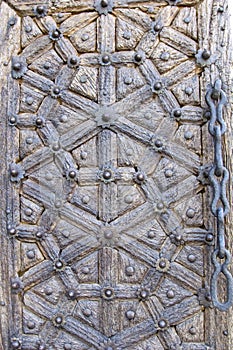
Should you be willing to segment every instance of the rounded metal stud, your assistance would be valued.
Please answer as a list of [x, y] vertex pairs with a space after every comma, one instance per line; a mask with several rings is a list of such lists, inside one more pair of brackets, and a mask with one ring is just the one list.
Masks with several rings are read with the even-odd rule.
[[53, 90], [53, 92], [55, 95], [59, 95], [60, 93], [60, 88], [58, 87], [54, 87]]
[[85, 75], [80, 76], [80, 79], [79, 79], [82, 84], [86, 83], [87, 81], [87, 76]]
[[36, 233], [36, 237], [39, 239], [41, 239], [43, 236], [43, 232], [40, 231]]
[[142, 173], [138, 173], [136, 177], [139, 182], [143, 182], [145, 179], [145, 175]]
[[71, 350], [72, 349], [72, 345], [67, 343], [65, 344], [64, 345], [64, 350]]
[[15, 168], [11, 169], [10, 173], [12, 177], [17, 177], [19, 175], [19, 171]]
[[61, 325], [63, 321], [63, 318], [61, 316], [57, 316], [55, 319], [55, 323], [58, 325]]
[[142, 299], [146, 299], [149, 295], [149, 294], [147, 290], [143, 290], [140, 292], [140, 296]]
[[82, 34], [81, 39], [83, 41], [87, 41], [89, 39], [89, 35], [87, 33], [83, 33], [85, 34]]
[[50, 287], [46, 287], [44, 291], [44, 293], [48, 296], [52, 295], [53, 293], [53, 289]]
[[46, 69], [47, 70], [51, 68], [51, 63], [49, 62], [45, 62], [43, 66], [45, 70]]
[[197, 258], [196, 257], [194, 254], [189, 254], [187, 258], [189, 262], [193, 263], [194, 262], [195, 262]]
[[133, 276], [135, 273], [135, 268], [132, 266], [127, 266], [125, 270], [126, 275], [129, 276]]
[[173, 299], [175, 296], [175, 292], [172, 290], [168, 290], [167, 292], [167, 296], [169, 299]]
[[228, 334], [228, 330], [224, 330], [223, 333], [224, 336], [228, 336], [229, 332]]
[[84, 309], [82, 312], [84, 316], [89, 317], [92, 315], [92, 311], [91, 310], [87, 308], [88, 309]]
[[133, 320], [135, 317], [135, 312], [132, 310], [128, 310], [128, 312], [127, 310], [125, 314], [128, 320]]
[[56, 260], [55, 266], [57, 269], [61, 269], [63, 267], [63, 263], [59, 260], [57, 262]]
[[104, 236], [106, 239], [112, 239], [113, 237], [113, 232], [111, 231], [105, 231]]
[[106, 180], [110, 180], [112, 176], [112, 174], [110, 170], [104, 170], [103, 174], [103, 178]]
[[100, 3], [102, 7], [105, 7], [103, 8], [108, 7], [109, 3], [108, 0], [101, 0], [101, 3]]
[[14, 236], [16, 233], [16, 229], [13, 227], [9, 227], [8, 229], [8, 233], [12, 236]]
[[157, 32], [161, 31], [162, 27], [162, 25], [158, 23], [156, 24], [155, 24], [153, 28], [155, 32]]
[[162, 59], [160, 60], [167, 61], [168, 61], [170, 57], [170, 53], [168, 52], [163, 52], [160, 57]]
[[82, 197], [82, 200], [83, 204], [88, 204], [90, 200], [90, 197], [87, 195], [86, 195]]
[[71, 65], [75, 65], [79, 62], [78, 61], [77, 57], [73, 56], [72, 56], [69, 61]]
[[90, 268], [88, 266], [84, 266], [81, 271], [82, 271], [82, 273], [86, 275], [90, 273]]
[[166, 266], [166, 262], [163, 260], [162, 259], [159, 263], [159, 267], [162, 269], [164, 269]]
[[30, 25], [26, 25], [25, 28], [26, 33], [30, 33], [32, 30], [32, 26]]
[[142, 55], [140, 53], [136, 53], [134, 56], [134, 60], [138, 63], [140, 63], [142, 60]]
[[193, 133], [190, 131], [186, 131], [184, 134], [184, 138], [187, 140], [191, 140], [193, 137]]
[[154, 231], [150, 230], [152, 231], [149, 231], [147, 234], [148, 238], [152, 239], [156, 237], [154, 236], [156, 236]]
[[164, 208], [164, 204], [161, 202], [157, 204], [157, 209], [162, 210]]
[[204, 51], [202, 53], [202, 57], [204, 60], [208, 60], [210, 58], [211, 54], [208, 50], [204, 49]]
[[212, 99], [217, 100], [219, 99], [220, 95], [218, 91], [216, 90], [214, 90], [211, 95]]
[[190, 17], [186, 17], [185, 19], [184, 17], [184, 23], [189, 24], [191, 22], [191, 18]]
[[75, 299], [76, 294], [74, 290], [69, 290], [68, 293], [68, 297], [71, 299]]
[[165, 177], [170, 178], [173, 176], [173, 170], [171, 169], [166, 169], [165, 172]]
[[124, 78], [124, 82], [127, 86], [128, 85], [132, 84], [133, 80], [131, 77], [126, 77]]
[[106, 54], [102, 56], [102, 61], [104, 64], [108, 64], [110, 61], [110, 56]]
[[111, 116], [106, 114], [105, 113], [102, 117], [102, 120], [105, 122], [109, 122], [111, 120]]
[[189, 332], [191, 335], [195, 335], [196, 333], [196, 329], [193, 325], [189, 330]]
[[31, 216], [33, 212], [34, 211], [30, 208], [26, 208], [24, 211], [24, 214], [27, 216]]
[[37, 349], [40, 350], [46, 350], [46, 346], [44, 344], [40, 344], [39, 348]]
[[186, 212], [186, 216], [189, 218], [194, 218], [195, 214], [195, 210], [193, 208], [189, 208]]
[[26, 98], [26, 102], [28, 105], [32, 105], [33, 103], [33, 97], [29, 96]]
[[127, 197], [126, 195], [124, 199], [125, 203], [129, 204], [133, 203], [133, 197], [131, 195], [127, 195]]
[[160, 320], [158, 323], [159, 327], [162, 329], [163, 329], [167, 326], [167, 322], [164, 320]]
[[30, 145], [33, 143], [33, 138], [28, 137], [26, 140], [26, 143]]
[[43, 119], [39, 117], [38, 117], [35, 122], [38, 127], [42, 126], [43, 124]]
[[76, 172], [74, 170], [70, 170], [72, 171], [69, 171], [69, 176], [72, 180], [73, 179], [76, 177]]
[[15, 62], [13, 65], [13, 69], [16, 71], [20, 71], [22, 67], [22, 64], [19, 62]]
[[27, 324], [27, 328], [30, 329], [34, 329], [35, 327], [35, 323], [32, 321], [28, 321]]
[[154, 142], [154, 144], [157, 148], [161, 148], [163, 145], [163, 144], [162, 140], [158, 139], [157, 138]]
[[26, 253], [28, 258], [30, 259], [34, 259], [35, 257], [35, 251], [33, 250], [28, 250], [30, 251], [26, 251], [28, 252]]
[[11, 285], [12, 289], [16, 290], [20, 288], [20, 283], [18, 281], [14, 281], [14, 283], [13, 281]]
[[160, 82], [156, 82], [154, 85], [154, 90], [157, 91], [161, 90], [162, 88], [162, 83]]
[[176, 109], [173, 113], [174, 117], [176, 118], [180, 118], [182, 114], [182, 111], [180, 109]]
[[52, 33], [52, 38], [57, 39], [60, 37], [60, 33], [56, 28]]
[[212, 242], [214, 238], [213, 234], [208, 233], [207, 235], [206, 233], [206, 241], [208, 242]]
[[104, 292], [104, 293], [107, 298], [111, 298], [113, 295], [113, 291], [114, 290], [110, 289], [107, 288]]
[[11, 124], [15, 124], [17, 122], [17, 118], [15, 116], [11, 116], [9, 119], [9, 121]]
[[11, 344], [13, 349], [19, 349], [21, 345], [19, 341], [17, 340], [13, 340]]
[[41, 15], [43, 14], [45, 10], [44, 6], [40, 5], [39, 4], [36, 8], [36, 12]]
[[193, 88], [191, 87], [187, 87], [185, 88], [185, 92], [189, 97], [193, 92]]

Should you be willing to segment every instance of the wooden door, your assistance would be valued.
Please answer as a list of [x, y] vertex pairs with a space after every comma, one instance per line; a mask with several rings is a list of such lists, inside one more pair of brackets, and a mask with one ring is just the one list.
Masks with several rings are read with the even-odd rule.
[[[213, 161], [213, 143], [208, 131], [209, 108], [205, 101], [206, 91], [213, 86], [215, 79], [222, 79], [225, 92], [230, 88], [226, 66], [229, 62], [226, 5], [224, 1], [175, 0], [157, 1], [135, 0], [58, 0], [52, 1], [8, 0], [1, 3], [2, 75], [2, 160], [3, 177], [2, 212], [4, 219], [2, 232], [1, 349], [46, 350], [220, 350], [231, 349], [227, 336], [227, 314], [223, 317], [216, 312], [211, 299], [210, 280], [213, 269], [211, 258], [216, 240], [214, 218], [210, 212], [211, 194], [207, 173]], [[230, 105], [225, 108], [225, 117], [229, 117]]]

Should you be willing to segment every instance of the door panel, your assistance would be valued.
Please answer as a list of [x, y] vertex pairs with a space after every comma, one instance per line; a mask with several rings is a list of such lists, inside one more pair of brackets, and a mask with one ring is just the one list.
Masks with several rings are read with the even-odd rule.
[[38, 5], [31, 1], [9, 1], [1, 5], [11, 30], [12, 49], [8, 52], [9, 66], [7, 101], [7, 149], [5, 185], [7, 189], [7, 244], [9, 271], [5, 271], [6, 289], [10, 286], [7, 322], [7, 341], [11, 349], [138, 350], [198, 350], [215, 349], [212, 327], [211, 299], [209, 294], [210, 256], [214, 245], [213, 223], [208, 210], [209, 193], [202, 169], [211, 159], [210, 142], [207, 138], [204, 96], [209, 67], [217, 60], [215, 54], [208, 56], [208, 47], [203, 42], [197, 26], [202, 23], [198, 15], [203, 9], [200, 1], [104, 1], [53, 1]]

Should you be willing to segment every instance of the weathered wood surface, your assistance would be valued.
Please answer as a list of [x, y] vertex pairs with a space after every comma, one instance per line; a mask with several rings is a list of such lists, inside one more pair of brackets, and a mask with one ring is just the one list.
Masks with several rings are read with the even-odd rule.
[[[160, 1], [120, 0], [102, 8], [99, 1], [88, 0], [70, 1], [64, 0], [50, 1], [9, 0], [0, 2], [1, 18], [0, 82], [2, 99], [1, 138], [1, 206], [2, 226], [1, 230], [0, 349], [33, 349], [123, 350], [231, 350], [233, 346], [232, 313], [220, 313], [213, 309], [208, 297], [209, 283], [212, 270], [211, 255], [214, 245], [205, 238], [216, 230], [209, 208], [211, 197], [210, 189], [200, 178], [200, 166], [213, 162], [213, 145], [207, 129], [205, 93], [208, 85], [220, 77], [229, 96], [231, 91], [230, 72], [231, 57], [227, 1], [203, 0]], [[230, 101], [224, 112], [228, 127], [225, 143], [225, 162], [232, 171], [231, 105]], [[211, 59], [201, 64], [195, 56], [199, 50], [210, 50]], [[227, 241], [232, 245], [232, 217], [228, 216]], [[37, 12], [37, 5], [44, 6], [45, 13]], [[20, 69], [14, 69], [14, 63], [20, 63]], [[224, 284], [220, 287], [225, 294]], [[232, 191], [229, 183], [229, 197]]]

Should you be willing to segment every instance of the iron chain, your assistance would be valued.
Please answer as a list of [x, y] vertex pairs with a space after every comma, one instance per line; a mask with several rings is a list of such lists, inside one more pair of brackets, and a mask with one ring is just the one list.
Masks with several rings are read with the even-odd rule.
[[[212, 255], [212, 261], [215, 269], [211, 279], [211, 288], [210, 288], [213, 304], [217, 308], [221, 311], [227, 311], [233, 303], [233, 278], [228, 268], [228, 267], [231, 262], [231, 253], [226, 249], [225, 240], [225, 218], [230, 209], [226, 193], [229, 176], [229, 170], [224, 166], [222, 154], [222, 137], [226, 131], [226, 124], [223, 118], [223, 108], [227, 101], [226, 95], [222, 89], [222, 83], [220, 79], [215, 81], [214, 87], [210, 87], [206, 95], [206, 101], [210, 109], [211, 116], [208, 127], [209, 132], [212, 136], [214, 141], [214, 163], [209, 173], [210, 184], [211, 184], [213, 191], [213, 197], [211, 207], [211, 213], [216, 217], [217, 231], [216, 248]], [[225, 302], [220, 302], [218, 294], [218, 280], [221, 273], [225, 276], [227, 285], [227, 293]]]

